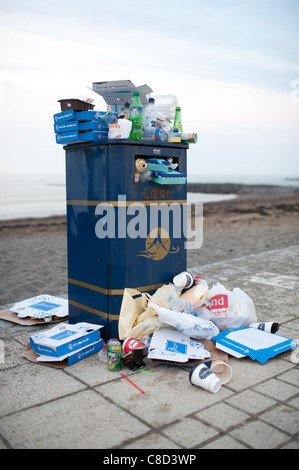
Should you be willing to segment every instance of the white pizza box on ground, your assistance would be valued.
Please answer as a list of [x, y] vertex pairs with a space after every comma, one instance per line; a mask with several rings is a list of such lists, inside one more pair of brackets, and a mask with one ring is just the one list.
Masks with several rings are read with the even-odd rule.
[[296, 347], [297, 343], [291, 339], [251, 327], [245, 327], [228, 330], [221, 331], [216, 337], [212, 338], [216, 343], [216, 347], [235, 357], [239, 358], [247, 356], [263, 364], [267, 362], [267, 360], [277, 355]]
[[44, 294], [21, 301], [15, 304], [10, 310], [18, 314], [18, 318], [23, 318], [27, 317], [40, 319], [44, 319], [50, 321], [53, 316], [60, 317], [68, 317], [68, 300], [53, 296], [52, 295]]
[[14, 323], [23, 326], [43, 325], [46, 323], [56, 323], [60, 322], [65, 321], [67, 320], [68, 314], [64, 317], [53, 316], [53, 317], [38, 318], [28, 317], [23, 318], [19, 317], [17, 313], [10, 310], [11, 309], [8, 309], [0, 311], [0, 319]]
[[30, 338], [30, 343], [33, 350], [38, 354], [43, 354], [55, 357], [60, 357], [89, 345], [100, 339], [100, 329], [104, 325], [98, 325], [82, 322], [73, 325], [65, 323], [61, 323], [50, 329], [33, 335]]
[[149, 351], [147, 357], [150, 359], [157, 359], [178, 362], [186, 362], [190, 359], [202, 359], [210, 357], [210, 353], [204, 349], [204, 345], [190, 339], [189, 337], [178, 331], [167, 328], [162, 328], [154, 332], [149, 347]]
[[145, 84], [137, 87], [129, 80], [115, 80], [117, 81], [112, 81], [94, 82], [92, 85], [92, 90], [103, 97], [107, 104], [111, 106], [116, 105], [121, 109], [127, 101], [130, 105], [132, 100], [134, 91], [139, 91], [140, 95], [141, 103], [144, 105], [148, 103], [146, 95], [151, 93], [153, 90], [149, 86]]
[[33, 351], [30, 342], [27, 346], [27, 350], [21, 356], [32, 362], [51, 367], [60, 369], [65, 368], [88, 357], [89, 356], [103, 349], [104, 343], [102, 338], [101, 338], [93, 343], [80, 349], [63, 356], [59, 357], [50, 356], [46, 355], [39, 355]]

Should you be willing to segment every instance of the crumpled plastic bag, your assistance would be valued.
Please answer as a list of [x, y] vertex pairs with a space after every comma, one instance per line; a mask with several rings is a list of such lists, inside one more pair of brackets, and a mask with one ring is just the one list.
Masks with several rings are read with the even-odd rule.
[[187, 301], [180, 297], [177, 293], [174, 285], [164, 285], [157, 289], [155, 293], [150, 297], [155, 303], [160, 305], [166, 308], [178, 311], [183, 311], [186, 307]]
[[190, 314], [171, 310], [156, 304], [155, 302], [149, 302], [148, 306], [156, 311], [158, 315], [161, 322], [165, 324], [170, 325], [187, 336], [192, 338], [203, 339], [210, 339], [218, 334], [219, 334], [219, 330], [215, 324], [210, 321], [207, 321]]
[[148, 307], [148, 301], [146, 294], [142, 293], [135, 289], [127, 288], [124, 291], [121, 307], [118, 327], [119, 339], [122, 340], [132, 337], [137, 340], [141, 340], [142, 338], [151, 334], [162, 325], [158, 316], [154, 310]]
[[223, 285], [218, 282], [208, 291], [208, 296], [211, 300], [211, 310], [204, 307], [200, 307], [194, 311], [200, 319], [211, 321], [218, 327], [220, 331], [228, 329], [244, 327], [257, 321], [256, 313], [254, 304], [252, 300], [244, 291], [239, 288], [235, 288], [231, 291], [227, 290]]

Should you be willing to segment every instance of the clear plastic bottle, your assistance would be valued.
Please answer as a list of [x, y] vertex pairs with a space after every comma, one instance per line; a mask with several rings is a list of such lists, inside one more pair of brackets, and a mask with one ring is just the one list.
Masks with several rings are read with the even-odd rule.
[[98, 357], [100, 362], [107, 364], [107, 345], [105, 345], [98, 353]]
[[143, 125], [143, 107], [140, 99], [139, 92], [140, 91], [135, 91], [134, 94], [133, 100], [130, 106], [129, 119], [132, 123], [132, 127], [129, 139], [140, 140], [143, 138], [142, 123]]
[[155, 140], [164, 141], [166, 141], [168, 137], [168, 133], [162, 128], [158, 128], [155, 130], [155, 134], [154, 136]]
[[155, 133], [157, 125], [156, 124], [157, 117], [154, 98], [149, 98], [149, 104], [145, 107], [143, 117], [143, 125], [144, 139], [149, 140], [155, 140]]

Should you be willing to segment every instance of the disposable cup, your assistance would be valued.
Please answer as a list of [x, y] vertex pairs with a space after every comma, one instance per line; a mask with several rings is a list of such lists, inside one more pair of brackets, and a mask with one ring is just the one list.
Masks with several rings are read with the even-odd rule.
[[192, 368], [189, 375], [189, 379], [192, 385], [200, 387], [213, 393], [218, 392], [222, 384], [220, 379], [204, 364], [199, 364]]
[[124, 354], [128, 354], [132, 352], [133, 349], [144, 349], [145, 347], [145, 345], [137, 340], [131, 337], [126, 339], [123, 344], [122, 347]]
[[226, 384], [227, 383], [231, 380], [232, 376], [232, 370], [231, 366], [227, 363], [219, 359], [218, 359], [211, 361], [210, 370], [221, 380], [222, 384]]
[[52, 316], [47, 316], [49, 317], [44, 317], [44, 321], [48, 323], [49, 322], [51, 322], [52, 318]]
[[129, 138], [132, 126], [132, 122], [127, 119], [120, 119], [119, 118], [118, 123], [120, 127], [120, 131], [121, 137], [122, 139]]
[[252, 323], [248, 326], [255, 328], [260, 329], [264, 331], [272, 333], [276, 333], [278, 330], [280, 325], [278, 323], [274, 322], [262, 322], [258, 323]]

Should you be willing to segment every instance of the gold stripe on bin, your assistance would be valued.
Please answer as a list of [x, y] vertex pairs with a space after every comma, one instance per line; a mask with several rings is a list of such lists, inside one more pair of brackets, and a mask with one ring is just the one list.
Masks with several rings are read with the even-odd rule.
[[152, 204], [166, 203], [168, 205], [175, 203], [176, 204], [182, 205], [187, 203], [187, 200], [153, 200], [147, 201], [149, 200], [143, 201], [102, 201], [80, 200], [67, 200], [67, 205], [77, 205], [92, 206], [96, 206], [100, 204], [108, 204], [117, 207], [127, 207], [132, 205], [136, 205], [136, 206], [140, 205], [149, 206]]
[[84, 305], [71, 300], [69, 300], [69, 304], [78, 308], [80, 308], [96, 315], [110, 320], [115, 320], [115, 321], [119, 320], [119, 315], [115, 315], [106, 313], [101, 311]]
[[[107, 289], [84, 282], [70, 278], [68, 278], [68, 282], [72, 284], [92, 290], [101, 293], [105, 295], [123, 295], [124, 291], [124, 289]], [[157, 289], [163, 285], [163, 283], [160, 284], [150, 285], [138, 287], [132, 287], [140, 292], [144, 292]]]

